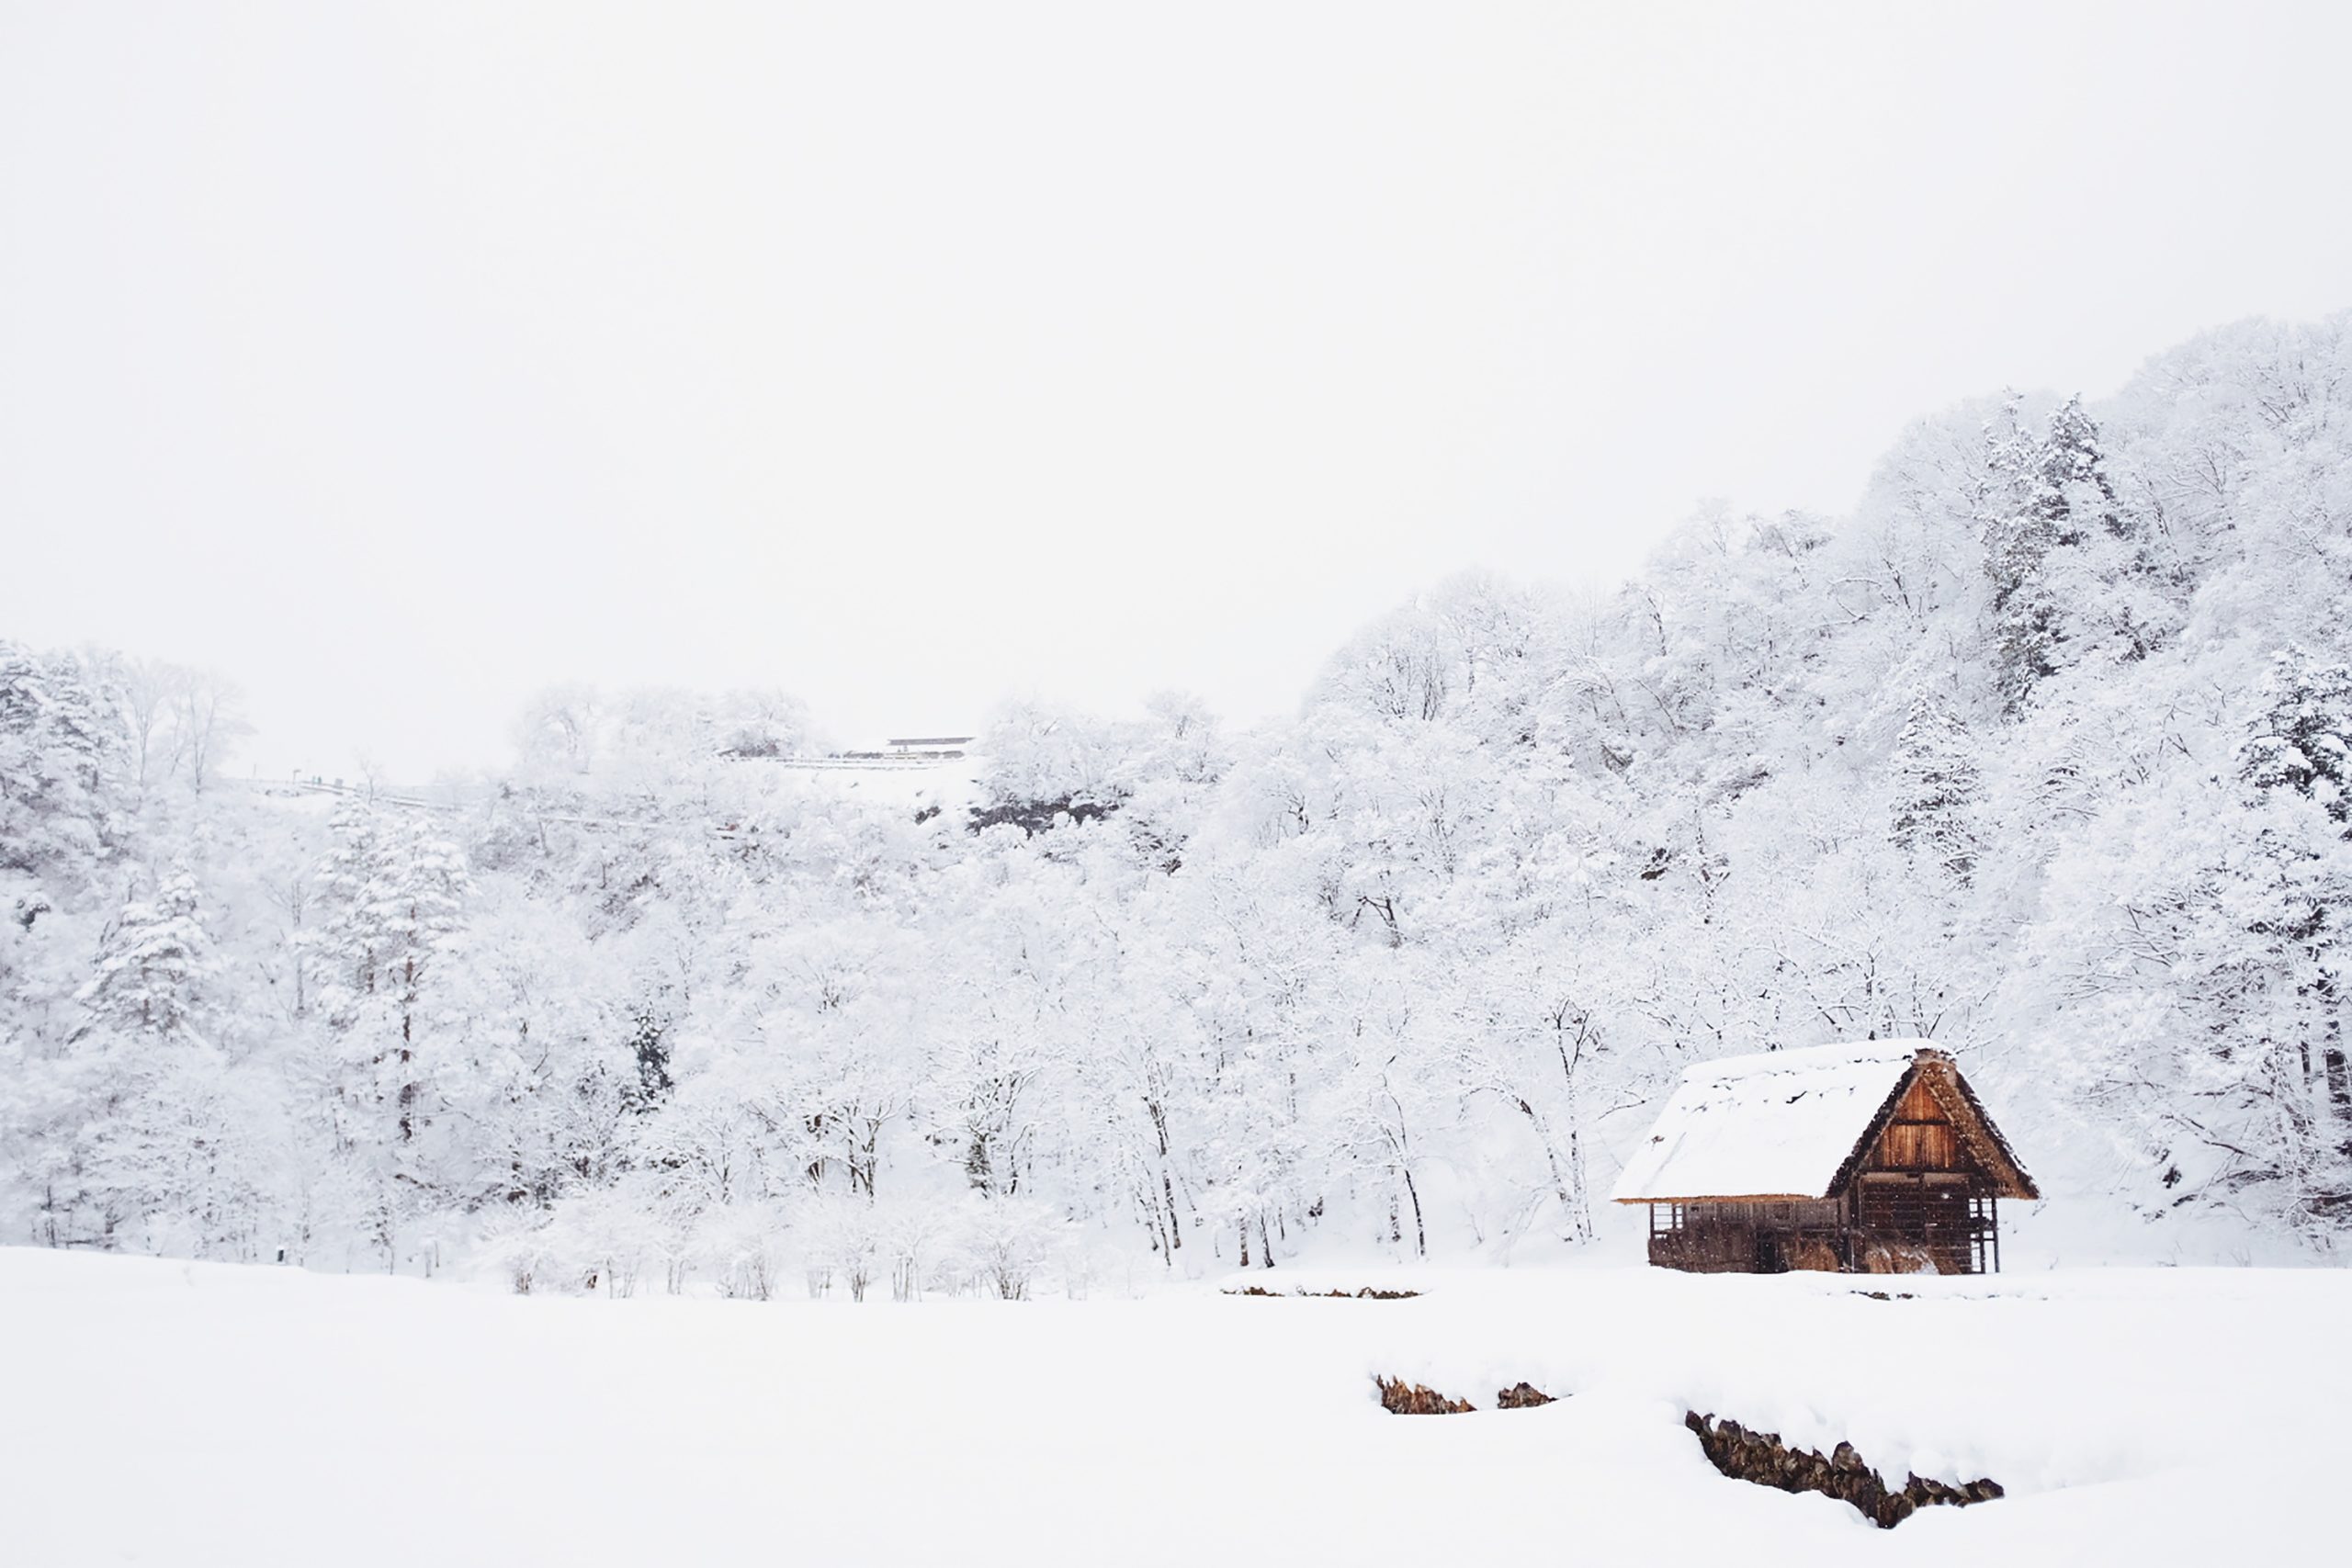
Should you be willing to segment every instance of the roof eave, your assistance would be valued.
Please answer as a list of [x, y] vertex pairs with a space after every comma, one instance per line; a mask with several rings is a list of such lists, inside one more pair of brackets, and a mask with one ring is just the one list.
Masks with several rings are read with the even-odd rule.
[[1623, 1204], [1672, 1202], [1689, 1204], [1702, 1204], [1769, 1201], [1815, 1202], [1831, 1201], [1829, 1194], [1757, 1193], [1753, 1194], [1718, 1194], [1614, 1197], [1612, 1202]]

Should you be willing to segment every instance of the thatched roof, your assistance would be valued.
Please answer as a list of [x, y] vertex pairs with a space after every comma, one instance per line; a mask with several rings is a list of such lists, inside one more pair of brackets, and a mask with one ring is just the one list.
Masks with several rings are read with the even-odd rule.
[[1847, 1187], [1914, 1081], [1923, 1079], [1972, 1158], [1994, 1181], [2001, 1196], [2038, 1197], [2032, 1183], [1947, 1055], [1922, 1040], [1847, 1043], [1717, 1060], [1690, 1068], [1617, 1184], [1616, 1201], [1817, 1201], [1834, 1196]]

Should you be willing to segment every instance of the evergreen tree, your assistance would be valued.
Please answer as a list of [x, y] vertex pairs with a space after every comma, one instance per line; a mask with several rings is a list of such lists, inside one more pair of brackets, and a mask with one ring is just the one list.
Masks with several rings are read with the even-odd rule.
[[105, 931], [94, 976], [76, 996], [91, 1014], [91, 1027], [118, 1034], [168, 1042], [199, 1038], [198, 1021], [214, 970], [210, 939], [202, 918], [200, 895], [194, 876], [180, 871], [164, 882], [151, 899], [128, 901]]
[[[1981, 527], [1985, 571], [1990, 583], [1995, 688], [2009, 712], [2020, 711], [2038, 686], [2071, 660], [2098, 628], [2090, 621], [2118, 579], [2152, 567], [2131, 541], [2132, 531], [2105, 469], [2097, 427], [2075, 397], [2057, 408], [2039, 440], [2028, 434], [2014, 393], [1988, 434], [1988, 474]], [[2118, 623], [2135, 658], [2147, 652], [2154, 636], [2126, 605]]]
[[92, 976], [75, 994], [87, 1017], [74, 1042], [74, 1066], [88, 1094], [70, 1164], [71, 1192], [51, 1194], [54, 1207], [88, 1216], [89, 1240], [112, 1247], [146, 1234], [153, 1246], [159, 1216], [185, 1213], [192, 1225], [166, 1225], [180, 1250], [207, 1252], [227, 1220], [210, 1188], [223, 1130], [208, 1110], [216, 1100], [222, 1063], [205, 1029], [220, 976], [196, 878], [183, 870], [166, 878], [150, 897], [130, 899], [106, 927]]
[[82, 895], [115, 833], [111, 784], [121, 750], [121, 728], [108, 692], [70, 657], [40, 655], [17, 643], [0, 640], [0, 869], [28, 872], [49, 882], [59, 900]]
[[1978, 843], [1972, 819], [1979, 786], [1973, 738], [1945, 703], [1925, 694], [1914, 698], [1891, 761], [1894, 792], [1892, 838], [1896, 849], [1938, 866], [1963, 886], [1969, 883], [1978, 855]]
[[2069, 537], [2066, 502], [2045, 483], [2045, 449], [2027, 433], [2020, 417], [2020, 399], [2011, 393], [1999, 418], [1987, 428], [1986, 472], [1979, 511], [1984, 568], [1991, 587], [1990, 611], [1994, 687], [2008, 712], [2019, 711], [2037, 684], [2055, 672], [2057, 647], [2062, 637], [2058, 605], [2048, 577], [2048, 557]]
[[319, 864], [316, 881], [322, 918], [298, 936], [298, 942], [315, 971], [318, 992], [330, 1020], [347, 1026], [356, 1007], [376, 990], [380, 958], [379, 941], [370, 912], [384, 851], [382, 823], [372, 805], [351, 800], [339, 807], [331, 820], [334, 842]]
[[2078, 545], [2095, 531], [2114, 537], [2125, 537], [2131, 530], [2118, 505], [2115, 492], [2107, 473], [2097, 424], [2084, 410], [2079, 395], [2068, 399], [2052, 416], [2047, 435], [2040, 451], [2038, 508], [2051, 524], [2053, 543]]
[[473, 883], [464, 852], [415, 814], [384, 814], [356, 804], [336, 814], [337, 841], [319, 867], [326, 918], [305, 936], [304, 947], [322, 976], [320, 993], [330, 1022], [342, 1032], [361, 1035], [355, 1062], [378, 1082], [364, 1098], [397, 1103], [399, 1137], [405, 1142], [415, 1134], [421, 1085], [415, 1069], [421, 1008], [433, 976], [462, 923]]
[[407, 825], [409, 831], [389, 837], [379, 858], [369, 908], [383, 985], [399, 1012], [403, 1045], [413, 1040], [419, 1006], [430, 977], [463, 924], [465, 905], [473, 888], [466, 856], [460, 847], [431, 831], [424, 818], [413, 818]]
[[2241, 777], [2259, 790], [2285, 788], [2322, 803], [2333, 819], [2343, 824], [2352, 816], [2352, 667], [2318, 661], [2298, 648], [2289, 648], [2275, 657], [2261, 694], [2261, 708], [2239, 750]]

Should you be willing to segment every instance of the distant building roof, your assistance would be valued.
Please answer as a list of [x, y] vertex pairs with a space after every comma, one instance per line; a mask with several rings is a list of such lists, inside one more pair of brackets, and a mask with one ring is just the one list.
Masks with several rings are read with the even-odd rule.
[[956, 736], [905, 738], [889, 738], [884, 742], [887, 746], [895, 748], [938, 747], [961, 746], [974, 740], [974, 736]]

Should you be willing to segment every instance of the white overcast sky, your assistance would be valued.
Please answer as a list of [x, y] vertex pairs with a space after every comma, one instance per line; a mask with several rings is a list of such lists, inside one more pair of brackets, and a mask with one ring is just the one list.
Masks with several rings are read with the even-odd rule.
[[2004, 384], [2104, 393], [2178, 338], [2251, 313], [2305, 318], [2352, 304], [2352, 6], [1329, 6], [102, 5], [0, 3], [0, 633], [47, 646], [102, 644], [220, 669], [248, 688], [258, 765], [342, 772], [365, 750], [402, 777], [502, 761], [518, 702], [546, 682], [786, 686], [839, 738], [964, 729], [1009, 695], [1118, 709], [1174, 685], [1241, 719], [1292, 707], [1327, 654], [1370, 615], [1465, 567], [1594, 583], [1618, 579], [1701, 501], [1843, 511], [1906, 420]]

